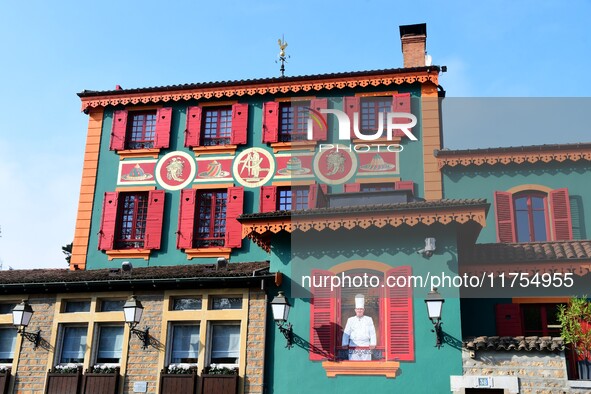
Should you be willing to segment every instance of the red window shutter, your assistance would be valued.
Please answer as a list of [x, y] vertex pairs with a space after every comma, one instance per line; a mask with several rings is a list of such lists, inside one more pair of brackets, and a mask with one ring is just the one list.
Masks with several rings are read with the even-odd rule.
[[511, 193], [503, 192], [495, 192], [494, 196], [496, 223], [497, 237], [497, 241], [507, 243], [516, 242], [514, 218], [515, 218], [514, 212], [513, 197]]
[[112, 129], [111, 133], [110, 150], [125, 150], [125, 144], [127, 125], [127, 117], [128, 113], [127, 110], [118, 110], [114, 112]]
[[550, 206], [552, 214], [552, 230], [555, 241], [568, 240], [572, 239], [572, 225], [569, 195], [567, 188], [563, 188], [552, 191], [549, 193], [550, 201]]
[[202, 108], [197, 106], [192, 106], [187, 108], [187, 117], [185, 135], [185, 147], [195, 147], [200, 145], [201, 124]]
[[361, 188], [361, 184], [359, 183], [349, 183], [344, 185], [344, 192], [348, 193], [351, 192], [360, 192]]
[[[411, 113], [411, 97], [410, 93], [402, 93], [393, 95], [392, 111], [394, 112]], [[407, 118], [394, 118], [394, 123], [401, 124], [408, 123], [411, 121]], [[402, 137], [407, 135], [401, 130], [395, 129], [393, 135]], [[412, 128], [409, 128], [409, 131], [412, 131]]]
[[146, 230], [144, 246], [145, 249], [160, 249], [161, 244], [164, 211], [165, 191], [163, 190], [153, 190], [149, 192], [149, 199], [146, 223]]
[[172, 114], [172, 108], [170, 107], [159, 108], [156, 115], [155, 137], [154, 148], [169, 148]]
[[243, 213], [244, 197], [244, 187], [231, 187], [227, 189], [226, 223], [225, 243], [224, 247], [236, 248], [240, 248], [242, 244], [242, 224], [236, 219]]
[[279, 102], [265, 102], [263, 105], [263, 143], [273, 143], [278, 141], [279, 117]]
[[99, 233], [98, 246], [98, 250], [113, 250], [115, 230], [116, 229], [117, 211], [117, 206], [118, 192], [106, 192], [104, 196], [101, 224]]
[[179, 212], [179, 219], [177, 235], [177, 249], [189, 249], [193, 247], [193, 239], [195, 224], [195, 213], [196, 189], [183, 189], [181, 192], [181, 198]]
[[395, 183], [395, 190], [411, 190], [414, 196], [414, 182], [412, 181], [399, 181]]
[[248, 104], [237, 103], [232, 106], [232, 125], [231, 144], [247, 144], [248, 113]]
[[358, 113], [360, 118], [360, 99], [357, 97], [343, 97], [343, 110], [349, 118], [350, 122], [350, 134], [351, 138], [356, 138], [353, 131], [354, 123], [354, 113]]
[[519, 336], [523, 335], [521, 316], [520, 305], [518, 304], [496, 304], [496, 332], [498, 336]]
[[[328, 130], [324, 127], [322, 127], [315, 122], [313, 122], [313, 141], [327, 141], [327, 134]], [[311, 100], [310, 104], [310, 108], [316, 111], [320, 112], [321, 109], [328, 109], [328, 100], [325, 98], [321, 99], [315, 99]]]
[[310, 343], [309, 358], [313, 361], [318, 361], [326, 359], [333, 360], [336, 348], [336, 304], [335, 293], [331, 292], [330, 286], [313, 288], [314, 283], [321, 283], [321, 278], [325, 276], [333, 276], [331, 272], [319, 270], [312, 270], [311, 273], [312, 282], [310, 290], [312, 294], [310, 306]]
[[414, 360], [414, 341], [413, 318], [413, 307], [412, 288], [407, 278], [411, 275], [412, 271], [411, 266], [400, 266], [392, 269], [386, 272], [387, 277], [392, 277], [391, 281], [396, 281], [398, 277], [406, 277], [405, 281], [408, 285], [404, 287], [388, 287], [386, 290], [386, 314], [387, 356], [388, 360], [410, 361]]
[[277, 188], [274, 186], [264, 186], [260, 188], [260, 212], [273, 212], [277, 210], [276, 196], [277, 192]]
[[319, 185], [315, 183], [309, 186], [308, 197], [308, 209], [312, 209], [316, 208], [317, 198], [317, 192]]

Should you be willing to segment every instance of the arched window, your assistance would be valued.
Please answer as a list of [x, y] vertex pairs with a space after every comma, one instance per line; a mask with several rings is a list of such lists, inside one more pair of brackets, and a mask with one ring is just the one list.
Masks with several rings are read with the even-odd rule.
[[513, 195], [513, 199], [515, 214], [515, 222], [517, 242], [525, 242], [546, 241], [549, 239], [547, 221], [548, 221], [547, 206], [547, 195], [543, 193], [527, 191]]

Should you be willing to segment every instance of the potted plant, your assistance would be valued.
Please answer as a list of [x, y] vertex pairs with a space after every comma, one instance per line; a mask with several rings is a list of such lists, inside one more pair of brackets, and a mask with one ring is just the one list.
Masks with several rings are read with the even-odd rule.
[[160, 394], [195, 394], [197, 386], [197, 369], [195, 365], [189, 364], [172, 364], [161, 370], [160, 379]]
[[6, 394], [8, 390], [9, 383], [10, 381], [11, 371], [10, 367], [0, 366], [0, 394]]
[[120, 373], [120, 367], [106, 364], [104, 365], [96, 365], [86, 371], [82, 378], [83, 393], [104, 394], [116, 394], [118, 390], [118, 386]]
[[561, 325], [561, 335], [566, 343], [571, 345], [577, 356], [577, 369], [579, 379], [586, 380], [591, 380], [591, 302], [584, 296], [581, 298], [572, 298], [566, 306], [564, 305], [559, 306], [558, 318]]
[[238, 389], [238, 368], [234, 368], [222, 367], [212, 363], [210, 366], [204, 368], [201, 380], [201, 394], [236, 394]]
[[47, 373], [47, 377], [45, 393], [48, 394], [77, 394], [79, 389], [81, 378], [81, 366], [77, 364], [67, 364], [65, 365], [57, 365]]

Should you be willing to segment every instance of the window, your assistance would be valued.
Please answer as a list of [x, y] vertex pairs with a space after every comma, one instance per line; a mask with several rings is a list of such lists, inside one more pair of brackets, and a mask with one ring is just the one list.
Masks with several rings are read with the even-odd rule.
[[227, 189], [207, 189], [203, 190], [187, 189], [181, 191], [181, 202], [179, 220], [179, 228], [177, 234], [177, 247], [183, 249], [202, 248], [223, 247], [227, 248], [240, 247], [242, 242], [242, 226], [236, 219], [243, 212], [243, 197], [244, 193], [242, 187], [231, 187]]
[[0, 328], [0, 364], [12, 364], [13, 360], [16, 342], [17, 328]]
[[223, 297], [219, 297], [215, 296], [217, 297], [212, 297], [211, 310], [236, 309], [242, 309], [242, 296], [230, 297], [225, 296]]
[[90, 301], [66, 301], [64, 308], [64, 313], [89, 312], [90, 310]]
[[232, 110], [229, 106], [228, 108], [222, 108], [206, 109], [203, 114], [204, 122], [202, 127], [203, 131], [202, 141], [204, 146], [210, 146], [231, 144], [230, 143], [232, 128]]
[[279, 108], [279, 142], [286, 142], [307, 140], [307, 126], [309, 115], [308, 116], [310, 102], [292, 102], [280, 103]]
[[497, 233], [497, 241], [502, 242], [541, 242], [549, 240], [558, 241], [572, 239], [572, 224], [568, 189], [557, 189], [548, 193], [534, 190], [521, 191], [517, 193], [503, 192], [495, 192], [494, 198]]
[[161, 108], [157, 110], [135, 111], [119, 110], [114, 113], [111, 135], [111, 139], [110, 150], [131, 150], [157, 148], [168, 148], [169, 144], [172, 113], [172, 108]]
[[560, 336], [561, 327], [557, 317], [559, 304], [522, 304], [521, 308], [524, 330], [523, 335], [528, 336], [549, 336], [556, 337]]
[[100, 312], [108, 312], [119, 311], [123, 311], [123, 307], [126, 301], [127, 300], [101, 300], [100, 305]]
[[211, 325], [211, 340], [210, 363], [221, 364], [228, 364], [237, 365], [239, 361], [240, 333], [240, 324], [229, 324], [215, 323]]
[[309, 187], [289, 187], [281, 187], [277, 188], [277, 210], [299, 210], [308, 208], [308, 201]]
[[172, 306], [172, 310], [200, 310], [202, 307], [202, 297], [185, 298], [187, 297], [178, 297], [173, 299]]
[[[351, 121], [350, 130], [352, 138], [358, 138], [353, 131], [356, 125], [361, 134], [374, 135], [378, 130], [381, 122], [380, 119], [383, 119], [383, 133], [386, 129], [387, 119], [384, 114], [390, 112], [407, 113], [411, 113], [411, 97], [410, 93], [397, 93], [386, 96], [385, 93], [381, 96], [363, 97], [343, 97], [343, 110], [347, 115]], [[405, 117], [401, 118], [394, 118], [393, 121], [400, 124], [408, 123], [409, 119]], [[394, 131], [393, 135], [399, 137], [405, 137], [405, 133], [398, 129]], [[353, 122], [355, 113], [359, 114], [358, 125]], [[385, 137], [384, 133], [381, 137]]]
[[392, 111], [392, 97], [372, 97], [370, 98], [362, 98], [360, 102], [360, 131], [363, 133], [373, 134], [378, 129], [380, 124], [382, 125], [382, 130], [385, 130], [386, 120], [385, 114]]
[[96, 358], [96, 364], [109, 363], [119, 364], [121, 359], [123, 342], [124, 326], [99, 326], [98, 342], [98, 346]]
[[148, 250], [160, 248], [165, 196], [164, 190], [154, 190], [147, 192], [107, 192], [104, 199], [101, 226], [99, 233], [99, 250], [119, 250], [142, 249]]
[[360, 187], [360, 191], [363, 192], [367, 192], [386, 191], [391, 191], [395, 190], [395, 184], [393, 183], [388, 184], [382, 183], [372, 183], [370, 184], [361, 184]]
[[61, 350], [59, 358], [59, 364], [76, 363], [84, 363], [84, 355], [86, 347], [87, 327], [75, 326], [65, 326], [62, 331]]
[[200, 326], [195, 324], [191, 325], [187, 324], [176, 324], [172, 326], [172, 345], [170, 357], [170, 364], [179, 363], [197, 363], [199, 350], [199, 346]]

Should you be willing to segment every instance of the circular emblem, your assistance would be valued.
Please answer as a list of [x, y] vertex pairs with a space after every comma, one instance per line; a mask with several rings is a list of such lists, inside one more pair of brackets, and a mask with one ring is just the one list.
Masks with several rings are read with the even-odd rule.
[[236, 180], [245, 187], [253, 188], [261, 186], [270, 180], [275, 170], [275, 163], [273, 158], [270, 153], [263, 149], [259, 148], [249, 148], [240, 153], [235, 159], [233, 165], [233, 174]]
[[323, 182], [330, 185], [336, 185], [345, 183], [353, 177], [357, 167], [357, 157], [344, 146], [342, 145], [337, 145], [337, 146], [328, 150], [324, 150], [316, 154], [313, 165], [316, 176]]
[[187, 153], [179, 151], [166, 154], [158, 162], [156, 168], [156, 178], [158, 182], [164, 189], [171, 190], [178, 190], [182, 189], [192, 182], [195, 177], [197, 168], [194, 159]]

